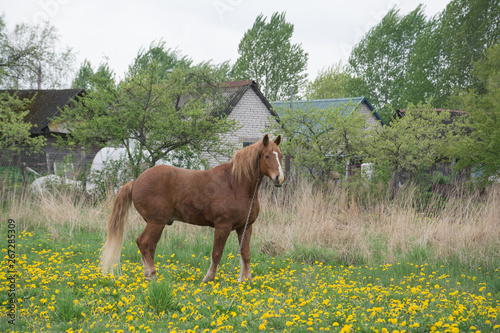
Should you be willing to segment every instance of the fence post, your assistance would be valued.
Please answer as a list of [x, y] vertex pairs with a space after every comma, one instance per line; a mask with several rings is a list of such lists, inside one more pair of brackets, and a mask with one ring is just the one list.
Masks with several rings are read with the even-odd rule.
[[21, 166], [22, 180], [22, 194], [23, 198], [26, 190], [27, 182], [26, 162], [22, 162]]
[[83, 187], [83, 191], [86, 191], [86, 185], [87, 173], [86, 166], [87, 168], [86, 161], [86, 156], [85, 147], [82, 146], [81, 149], [81, 155], [82, 161], [81, 165], [83, 170], [83, 177], [82, 181]]

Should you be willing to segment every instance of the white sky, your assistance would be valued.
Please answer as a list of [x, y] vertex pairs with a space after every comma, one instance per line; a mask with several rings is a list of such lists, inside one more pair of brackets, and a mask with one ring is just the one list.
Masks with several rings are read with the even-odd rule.
[[399, 8], [405, 14], [414, 9], [420, 3], [425, 4], [425, 13], [429, 18], [442, 11], [451, 0], [314, 0], [308, 1], [274, 0], [170, 0], [166, 1], [154, 0], [108, 0], [1, 0], [0, 7], [10, 30], [16, 23], [28, 22], [37, 23], [47, 20], [58, 29], [61, 43], [72, 48], [77, 57], [73, 69], [78, 68], [84, 59], [90, 60], [94, 67], [107, 60], [110, 66], [119, 77], [123, 75], [141, 47], [147, 48], [152, 41], [164, 40], [167, 47], [177, 49], [197, 62], [211, 60], [216, 64], [228, 60], [233, 64], [238, 57], [237, 47], [245, 32], [250, 29], [257, 16], [262, 13], [269, 18], [273, 12], [286, 12], [286, 19], [295, 26], [292, 42], [300, 44], [309, 55], [308, 70], [309, 78], [313, 79], [321, 69], [346, 60], [353, 46], [393, 7]]

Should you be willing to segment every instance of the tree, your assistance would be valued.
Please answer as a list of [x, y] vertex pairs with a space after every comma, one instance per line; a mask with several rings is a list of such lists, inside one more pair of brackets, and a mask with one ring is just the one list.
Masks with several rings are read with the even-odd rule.
[[447, 97], [458, 91], [465, 90], [478, 87], [478, 80], [473, 74], [473, 69], [474, 63], [480, 60], [483, 56], [484, 52], [488, 47], [497, 43], [500, 37], [500, 0], [453, 0], [447, 5], [440, 18], [440, 22], [442, 34], [442, 46], [443, 68], [440, 76], [442, 88]]
[[156, 72], [159, 77], [165, 79], [174, 69], [179, 67], [184, 68], [188, 68], [192, 66], [193, 60], [184, 55], [183, 56], [179, 50], [174, 50], [170, 48], [166, 48], [165, 41], [159, 40], [161, 41], [151, 43], [148, 49], [140, 49], [133, 63], [129, 67], [129, 72], [132, 73], [141, 70], [146, 70], [152, 63], [156, 63], [157, 68]]
[[95, 72], [89, 60], [84, 60], [73, 81], [71, 86], [75, 89], [84, 89], [88, 92], [92, 91], [96, 91], [101, 86], [108, 84], [114, 85], [115, 80], [113, 71], [109, 67], [107, 63], [101, 63]]
[[31, 137], [30, 130], [33, 126], [30, 122], [25, 122], [24, 119], [29, 112], [28, 107], [31, 101], [26, 99], [22, 100], [15, 95], [11, 95], [9, 92], [5, 92], [0, 95], [0, 147], [4, 157], [11, 157], [23, 151], [28, 152], [39, 152], [46, 142], [45, 138], [40, 136], [35, 137]]
[[238, 49], [239, 56], [233, 68], [233, 76], [237, 79], [245, 80], [254, 79], [268, 100], [282, 100], [290, 97], [290, 88], [293, 88], [296, 94], [304, 88], [307, 76], [305, 72], [307, 65], [308, 55], [302, 48], [301, 44], [292, 44], [291, 39], [294, 29], [294, 25], [285, 21], [285, 13], [274, 13], [267, 24], [267, 18], [260, 14], [256, 19], [252, 28], [247, 31], [240, 42]]
[[199, 154], [204, 150], [214, 154], [228, 154], [229, 147], [220, 142], [220, 136], [233, 130], [236, 125], [234, 121], [229, 121], [220, 111], [224, 104], [220, 92], [220, 87], [214, 81], [210, 72], [194, 69], [177, 68], [164, 79], [161, 75], [163, 68], [155, 62], [151, 62], [145, 69], [139, 69], [129, 72], [122, 83], [116, 86], [109, 82], [77, 101], [74, 109], [66, 108], [62, 113], [61, 121], [74, 125], [69, 138], [87, 146], [91, 144], [123, 146], [126, 150], [129, 162], [134, 171], [132, 176], [137, 177], [142, 170], [142, 165], [153, 166], [160, 160], [172, 160], [172, 153], [181, 151]]
[[430, 104], [414, 106], [410, 105], [402, 118], [396, 118], [387, 126], [375, 128], [371, 136], [370, 143], [367, 147], [367, 161], [375, 164], [376, 168], [387, 168], [390, 173], [408, 172], [414, 175], [427, 171], [437, 160], [446, 160], [449, 156], [449, 146], [455, 142], [452, 129], [449, 125], [450, 113], [446, 111], [437, 112]]
[[0, 58], [3, 69], [3, 79], [2, 84], [4, 88], [21, 89], [30, 89], [57, 88], [63, 86], [68, 72], [71, 68], [73, 61], [73, 54], [69, 48], [62, 51], [58, 51], [58, 38], [56, 29], [47, 22], [43, 25], [17, 24], [12, 32], [3, 32], [0, 37]]
[[327, 179], [335, 172], [342, 178], [345, 173], [346, 163], [355, 161], [361, 154], [367, 127], [367, 116], [356, 111], [356, 106], [349, 103], [325, 109], [319, 109], [311, 106], [291, 108], [281, 108], [278, 112], [280, 116], [280, 123], [274, 124], [272, 128], [276, 134], [281, 134], [287, 139], [279, 146], [283, 153], [292, 157], [295, 165], [307, 171], [308, 175], [316, 181]]
[[[428, 20], [423, 29], [415, 41], [411, 54], [406, 63], [406, 73], [400, 99], [404, 103], [411, 103], [415, 104], [429, 102], [436, 108], [442, 108], [448, 97], [444, 88], [446, 84], [442, 79], [442, 71], [444, 67], [442, 44], [443, 36], [439, 18], [435, 17]], [[398, 104], [397, 108], [401, 107]]]
[[405, 89], [408, 85], [407, 80], [407, 63], [414, 53], [414, 46], [418, 37], [426, 28], [426, 21], [422, 6], [420, 4], [415, 10], [404, 16], [399, 15], [399, 10], [391, 9], [379, 24], [370, 30], [354, 48], [349, 58], [349, 62], [353, 75], [356, 79], [357, 85], [354, 90], [367, 97], [387, 124], [390, 120], [394, 110], [402, 108], [407, 105], [408, 101], [402, 99]]
[[453, 99], [457, 107], [469, 112], [469, 121], [467, 126], [470, 130], [470, 134], [462, 137], [459, 143], [454, 148], [454, 153], [457, 160], [456, 168], [461, 169], [467, 169], [476, 167], [479, 172], [481, 182], [486, 182], [489, 180], [500, 177], [500, 110], [498, 106], [500, 105], [500, 45], [497, 44], [487, 49], [482, 59], [476, 62], [472, 73], [474, 77], [478, 82], [479, 89], [471, 89], [467, 91], [456, 94]]
[[353, 97], [350, 89], [352, 80], [348, 67], [340, 62], [339, 63], [320, 71], [314, 81], [308, 83], [306, 90], [306, 99], [323, 99], [342, 98]]

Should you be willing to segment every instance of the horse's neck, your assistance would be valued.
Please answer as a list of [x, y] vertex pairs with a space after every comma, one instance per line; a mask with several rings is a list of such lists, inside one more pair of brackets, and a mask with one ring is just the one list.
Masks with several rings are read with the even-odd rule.
[[262, 175], [259, 177], [260, 172], [258, 170], [254, 170], [254, 171], [249, 179], [243, 179], [239, 182], [237, 181], [232, 173], [232, 162], [229, 162], [227, 171], [229, 172], [229, 177], [233, 183], [233, 187], [235, 191], [241, 191], [241, 189], [245, 189], [245, 193], [250, 197], [254, 196], [255, 191], [255, 198], [259, 197], [258, 196], [258, 190], [263, 179]]

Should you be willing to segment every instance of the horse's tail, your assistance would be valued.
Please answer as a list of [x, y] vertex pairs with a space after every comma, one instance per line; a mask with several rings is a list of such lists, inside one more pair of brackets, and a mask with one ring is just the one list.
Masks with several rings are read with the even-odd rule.
[[123, 242], [125, 223], [127, 219], [130, 205], [132, 204], [132, 193], [133, 181], [130, 181], [120, 189], [115, 199], [110, 217], [108, 223], [108, 230], [107, 239], [102, 249], [101, 254], [100, 266], [104, 275], [109, 273], [113, 273], [116, 264], [119, 272], [120, 259]]

